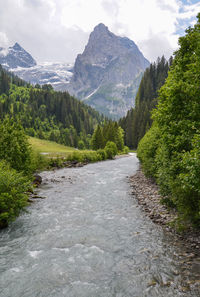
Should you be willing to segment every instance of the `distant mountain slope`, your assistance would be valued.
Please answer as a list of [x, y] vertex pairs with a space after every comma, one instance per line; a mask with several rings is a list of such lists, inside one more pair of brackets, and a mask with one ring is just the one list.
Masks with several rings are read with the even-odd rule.
[[116, 118], [124, 115], [134, 104], [134, 100], [143, 72], [149, 65], [148, 61], [139, 50], [135, 43], [126, 37], [120, 37], [110, 32], [104, 24], [99, 24], [90, 35], [88, 43], [83, 53], [78, 55], [75, 62], [74, 71], [68, 90], [80, 99], [106, 115]]
[[5, 69], [13, 72], [17, 75], [24, 80], [33, 84], [38, 84], [42, 85], [47, 84], [51, 84], [55, 90], [66, 90], [68, 84], [71, 78], [73, 69], [73, 65], [66, 63], [51, 63], [49, 62], [37, 64], [33, 57], [17, 43], [12, 47], [7, 48], [9, 49], [0, 48], [0, 63]]
[[12, 68], [23, 67], [27, 68], [28, 67], [32, 67], [36, 65], [36, 62], [30, 54], [26, 51], [17, 43], [14, 43], [16, 44], [12, 47], [7, 48], [9, 49], [0, 48], [0, 63], [3, 67], [8, 69]]

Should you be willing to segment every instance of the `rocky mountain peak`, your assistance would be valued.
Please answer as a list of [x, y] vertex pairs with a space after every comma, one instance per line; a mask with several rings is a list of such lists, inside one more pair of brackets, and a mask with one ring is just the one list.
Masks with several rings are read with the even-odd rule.
[[145, 58], [133, 41], [126, 37], [120, 37], [109, 31], [108, 27], [101, 23], [99, 23], [91, 33], [87, 44], [83, 53], [78, 55], [75, 62], [73, 76], [69, 85], [69, 92], [76, 96], [101, 112], [102, 112], [108, 116], [117, 117], [123, 116], [130, 107], [134, 106], [134, 99], [143, 71], [149, 66], [149, 62]]
[[11, 46], [12, 49], [17, 50], [22, 50], [23, 48], [19, 45], [20, 44], [16, 42], [12, 48]]
[[106, 27], [103, 23], [99, 23], [96, 27], [95, 25], [93, 32], [104, 32], [102, 31], [108, 32], [109, 31], [107, 25]]
[[36, 65], [36, 62], [30, 54], [20, 46], [20, 44], [16, 42], [14, 45], [14, 46], [7, 48], [9, 49], [0, 48], [0, 64], [2, 64], [7, 69], [20, 67], [27, 68], [32, 67]]

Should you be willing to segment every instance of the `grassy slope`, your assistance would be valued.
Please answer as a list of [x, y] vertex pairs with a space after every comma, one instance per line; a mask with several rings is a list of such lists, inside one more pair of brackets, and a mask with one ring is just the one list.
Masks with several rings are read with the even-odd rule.
[[29, 142], [34, 150], [44, 154], [46, 153], [51, 157], [61, 156], [64, 157], [68, 156], [71, 153], [76, 152], [78, 151], [82, 153], [86, 152], [90, 152], [88, 150], [84, 150], [82, 151], [75, 149], [75, 148], [62, 145], [55, 142], [44, 140], [33, 137], [29, 137]]

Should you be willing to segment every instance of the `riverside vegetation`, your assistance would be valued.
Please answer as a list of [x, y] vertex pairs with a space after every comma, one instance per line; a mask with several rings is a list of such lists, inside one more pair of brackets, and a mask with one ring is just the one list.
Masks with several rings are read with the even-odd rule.
[[159, 92], [158, 103], [157, 107], [153, 112], [153, 125], [140, 142], [138, 148], [138, 156], [142, 163], [142, 167], [146, 175], [154, 178], [159, 186], [163, 197], [162, 202], [178, 211], [179, 216], [177, 222], [180, 228], [186, 228], [190, 223], [199, 228], [200, 226], [200, 103], [199, 105], [200, 91], [199, 85], [200, 77], [200, 15], [199, 13], [197, 23], [194, 27], [186, 30], [186, 35], [178, 40], [180, 47], [176, 54], [165, 83]]

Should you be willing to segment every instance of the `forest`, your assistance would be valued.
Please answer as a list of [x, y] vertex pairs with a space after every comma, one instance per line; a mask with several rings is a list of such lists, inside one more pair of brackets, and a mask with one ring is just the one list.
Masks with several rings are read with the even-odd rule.
[[152, 63], [145, 71], [142, 78], [136, 97], [135, 102], [135, 107], [130, 109], [127, 113], [127, 115], [119, 120], [119, 124], [123, 129], [125, 133], [125, 143], [128, 147], [136, 149], [140, 140], [150, 128], [152, 124], [151, 111], [156, 107], [157, 103], [158, 92], [160, 88], [164, 83], [168, 75], [169, 68], [173, 60], [172, 56], [168, 62], [163, 55], [162, 58], [158, 58], [156, 62]]
[[190, 222], [197, 227], [200, 227], [200, 103], [200, 90], [199, 86], [200, 76], [200, 13], [197, 22], [193, 28], [189, 27], [186, 31], [186, 35], [179, 38], [179, 48], [176, 53], [166, 81], [159, 91], [157, 108], [153, 110], [153, 123], [151, 127], [139, 143], [138, 150], [138, 156], [142, 163], [142, 167], [147, 176], [154, 178], [160, 188], [161, 193], [163, 197], [162, 202], [178, 211], [179, 215], [178, 221], [180, 225], [186, 227]]

